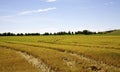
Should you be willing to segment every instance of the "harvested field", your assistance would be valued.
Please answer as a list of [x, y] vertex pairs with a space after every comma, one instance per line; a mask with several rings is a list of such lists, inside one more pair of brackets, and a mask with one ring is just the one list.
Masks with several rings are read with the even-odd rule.
[[[8, 51], [6, 50], [9, 50], [10, 54], [15, 53], [11, 56], [13, 59], [15, 54], [16, 55], [23, 59], [26, 63], [22, 62], [21, 65], [16, 66], [16, 68], [13, 67], [13, 69], [9, 66], [4, 66], [2, 67], [2, 63], [7, 63], [3, 61], [6, 57], [1, 59], [0, 62], [0, 67], [4, 68], [4, 69], [9, 68], [12, 70], [19, 71], [23, 70], [22, 67], [23, 66], [27, 67], [25, 69], [29, 71], [38, 72], [38, 71], [41, 72], [119, 72], [120, 70], [120, 39], [119, 41], [120, 37], [118, 36], [87, 36], [73, 35], [69, 36], [65, 35], [66, 36], [14, 36], [4, 37], [0, 37], [0, 52], [1, 57], [4, 57], [6, 55], [3, 53]], [[16, 63], [16, 57], [14, 61], [14, 59], [12, 61]], [[9, 61], [10, 61], [8, 57], [6, 60]], [[32, 66], [31, 70], [28, 69]], [[16, 69], [19, 68], [21, 69]], [[3, 54], [4, 56], [2, 56]], [[9, 64], [8, 62], [7, 64]], [[4, 70], [2, 71], [4, 72]], [[26, 70], [25, 72], [27, 72]]]

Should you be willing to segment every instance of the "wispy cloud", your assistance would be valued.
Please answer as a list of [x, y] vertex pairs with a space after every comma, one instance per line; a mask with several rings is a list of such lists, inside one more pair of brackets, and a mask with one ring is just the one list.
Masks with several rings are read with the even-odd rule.
[[57, 0], [48, 0], [45, 2], [55, 2]]
[[50, 8], [40, 9], [36, 10], [26, 11], [20, 12], [19, 15], [24, 15], [36, 13], [46, 12], [51, 10], [55, 10], [56, 8], [57, 7], [52, 7]]
[[4, 16], [0, 16], [0, 18], [9, 18], [14, 16], [12, 15], [8, 15]]
[[41, 13], [47, 12], [53, 10], [58, 9], [55, 7], [48, 7], [50, 8], [41, 9], [33, 10], [29, 10], [21, 12], [19, 12], [13, 15], [0, 16], [0, 18], [9, 18], [17, 16], [21, 16], [30, 14]]
[[112, 5], [115, 3], [111, 1], [112, 2], [108, 2], [104, 3], [105, 6]]

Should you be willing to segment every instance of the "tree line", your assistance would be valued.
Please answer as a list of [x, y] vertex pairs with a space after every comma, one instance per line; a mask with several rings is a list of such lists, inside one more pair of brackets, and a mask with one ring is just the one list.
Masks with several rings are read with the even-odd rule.
[[98, 34], [105, 34], [106, 32], [110, 32], [112, 31], [100, 32], [96, 33], [98, 32], [94, 32], [87, 30], [82, 30], [84, 31], [80, 31], [72, 32], [70, 31], [66, 32], [64, 31], [52, 33], [46, 32], [42, 34], [38, 33], [16, 33], [18, 34], [8, 32], [6, 33], [0, 33], [0, 36], [33, 36], [46, 35], [81, 35], [79, 34], [84, 35]]

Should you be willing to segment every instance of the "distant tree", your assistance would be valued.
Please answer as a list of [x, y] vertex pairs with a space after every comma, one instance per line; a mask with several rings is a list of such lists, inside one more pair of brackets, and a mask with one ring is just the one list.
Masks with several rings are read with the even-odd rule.
[[68, 35], [71, 35], [72, 34], [69, 30], [68, 33]]
[[6, 36], [7, 36], [7, 33], [4, 33], [1, 35]]
[[57, 32], [56, 35], [67, 35], [68, 33], [64, 31], [65, 32]]
[[15, 34], [13, 33], [8, 32], [6, 33], [1, 33], [0, 36], [15, 36]]
[[15, 36], [15, 34], [13, 33], [8, 32], [7, 34], [6, 32], [6, 36]]
[[28, 33], [23, 34], [26, 36], [28, 36]]
[[95, 32], [93, 32], [93, 34], [98, 34]]
[[57, 35], [57, 33], [53, 33], [53, 35]]
[[94, 34], [92, 32], [87, 30], [83, 30], [83, 34], [87, 35], [92, 34]]
[[89, 31], [87, 30], [83, 30], [83, 34], [86, 34], [87, 35]]
[[23, 36], [25, 34], [21, 33], [17, 33], [17, 36]]
[[29, 33], [29, 35], [33, 36], [38, 35], [40, 35], [40, 33]]
[[71, 32], [72, 35], [74, 35], [74, 32]]
[[48, 34], [50, 33], [46, 32], [42, 35], [50, 35]]
[[[83, 34], [87, 35], [92, 34], [96, 34], [96, 32], [92, 32], [88, 30], [85, 30], [81, 31], [73, 32], [69, 31], [67, 32], [63, 31], [54, 33], [50, 33], [46, 32], [43, 34], [41, 35], [72, 35]], [[9, 33], [0, 33], [0, 36], [33, 36], [37, 35], [37, 36], [42, 34], [38, 33], [28, 33], [22, 34], [24, 33], [18, 33], [16, 34], [8, 32]], [[108, 33], [109, 32], [113, 32], [111, 31], [107, 31], [105, 32], [98, 32], [98, 34]]]
[[49, 35], [54, 35], [51, 33], [49, 33]]
[[82, 31], [79, 31], [75, 32], [75, 34], [83, 34], [83, 32]]
[[40, 33], [35, 33], [35, 35], [40, 35]]

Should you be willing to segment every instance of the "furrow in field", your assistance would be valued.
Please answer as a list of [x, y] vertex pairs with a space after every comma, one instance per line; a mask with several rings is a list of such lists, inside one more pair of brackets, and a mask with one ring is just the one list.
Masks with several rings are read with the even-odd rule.
[[86, 57], [85, 56], [81, 54], [81, 55], [74, 52], [72, 52], [68, 51], [68, 53], [66, 50], [66, 53], [71, 54], [69, 55], [74, 56], [78, 58], [78, 59], [82, 59], [83, 61], [87, 61], [89, 65], [90, 62], [92, 65], [87, 67], [90, 69], [94, 70], [98, 71], [97, 70], [101, 72], [104, 72], [106, 69], [106, 71], [110, 69], [114, 69], [116, 72], [117, 70], [120, 71], [120, 68], [112, 65], [105, 64], [103, 61], [99, 62], [93, 59]]
[[116, 71], [120, 71], [120, 68], [118, 67], [114, 67], [116, 66], [106, 64], [103, 62], [99, 62], [95, 60], [82, 56], [75, 53], [68, 53], [71, 55], [76, 57], [80, 59], [82, 59], [86, 61], [88, 61], [88, 63], [94, 64], [90, 66], [87, 68], [94, 70], [98, 70], [100, 72], [104, 72], [106, 69], [106, 71], [110, 69], [112, 69]]
[[[76, 72], [83, 71], [80, 66], [77, 67], [72, 65], [73, 66], [68, 65], [68, 62], [70, 62], [74, 61], [74, 58], [71, 56], [67, 54], [65, 54], [62, 52], [57, 51], [55, 50], [43, 48], [38, 47], [34, 47], [20, 44], [13, 44], [3, 43], [4, 46], [11, 47], [15, 49], [17, 49], [21, 51], [25, 51], [39, 58], [53, 70], [56, 72]], [[62, 61], [64, 60], [65, 57], [67, 59], [66, 62]], [[78, 68], [80, 67], [80, 69]]]
[[[56, 43], [49, 42], [45, 42], [39, 41], [42, 43], [51, 44], [56, 45], [60, 45], [73, 46], [83, 47], [92, 48], [100, 48], [111, 49], [116, 50], [120, 50], [120, 48], [113, 47], [101, 46], [96, 46], [84, 45], [80, 44], [78, 45], [72, 44], [68, 44]], [[7, 42], [5, 43], [15, 44], [17, 43], [11, 42]], [[22, 44], [24, 44], [23, 42]]]
[[[112, 68], [111, 67], [115, 69], [120, 68], [118, 67], [113, 65], [109, 65], [103, 62], [104, 61], [99, 62], [93, 59], [88, 56], [89, 57], [85, 57], [87, 56], [82, 53], [79, 53], [79, 54], [71, 50], [67, 50], [58, 48], [51, 47], [41, 46], [34, 45], [30, 45], [28, 46], [38, 47], [50, 49], [57, 50], [58, 51], [67, 53], [71, 55], [76, 56], [85, 60], [87, 60], [94, 63], [100, 63], [102, 65], [108, 66], [108, 68]], [[24, 44], [27, 45], [29, 44]]]
[[18, 49], [14, 49], [10, 47], [5, 46], [1, 46], [1, 47], [12, 50], [16, 51], [16, 53], [20, 54], [22, 56], [31, 64], [36, 67], [39, 71], [39, 72], [43, 71], [41, 72], [56, 72], [54, 71], [43, 62], [39, 59], [28, 53], [29, 52], [22, 51]]
[[100, 48], [113, 49], [120, 50], [120, 48], [114, 47], [102, 46], [95, 46], [89, 45], [77, 44], [64, 44], [60, 43], [50, 42], [39, 41], [37, 42], [42, 43], [52, 44], [61, 45], [66, 45], [73, 46], [86, 47], [92, 48], [93, 47]]
[[[0, 48], [0, 72], [38, 72], [38, 69], [29, 64], [24, 57], [17, 53], [16, 52], [16, 51], [9, 49], [1, 47]], [[40, 72], [42, 72], [41, 70]]]
[[[82, 54], [77, 54], [76, 52], [64, 50], [65, 49], [61, 49], [50, 47], [40, 46], [36, 45], [28, 44], [19, 43], [21, 44], [34, 47], [38, 47], [50, 49], [59, 51], [60, 52], [66, 53], [72, 56], [74, 56], [78, 58], [79, 59], [81, 59], [88, 62], [89, 63], [93, 64], [93, 65], [88, 67], [88, 68], [98, 70], [104, 70], [107, 69], [105, 70], [112, 69], [119, 70], [120, 72], [120, 68], [113, 65], [109, 65], [104, 63], [105, 62], [99, 62], [93, 59], [87, 57]], [[72, 67], [73, 65], [71, 64], [74, 64], [74, 61], [69, 62], [68, 60], [67, 62], [65, 58], [64, 60], [67, 64], [68, 65]], [[17, 43], [16, 42], [16, 44], [17, 44]]]
[[43, 62], [39, 59], [34, 57], [34, 56], [26, 54], [28, 53], [17, 52], [18, 53], [22, 55], [29, 63], [36, 67], [43, 72], [55, 72], [49, 68], [51, 67], [49, 67]]
[[[117, 50], [113, 50], [105, 49], [103, 50], [103, 48], [97, 50], [100, 50], [97, 52], [101, 52], [100, 51], [102, 52], [103, 51], [110, 51], [108, 53], [108, 55], [107, 54], [106, 55], [106, 56], [103, 56], [101, 55], [102, 53], [97, 54], [98, 56], [97, 58], [96, 54], [96, 53], [91, 55], [87, 53], [83, 53], [80, 51], [79, 53], [79, 50], [82, 50], [78, 47], [76, 48], [76, 46], [75, 46], [74, 45], [72, 50], [71, 46], [56, 45], [52, 45], [51, 43], [50, 47], [48, 43], [48, 45], [42, 44], [44, 45], [40, 44], [28, 43], [22, 43], [22, 44], [36, 47], [41, 47], [51, 49], [57, 50], [63, 52], [67, 51], [71, 53], [75, 53], [79, 55], [81, 55], [88, 58], [95, 60], [99, 62], [104, 62], [104, 63], [109, 65], [112, 66], [120, 68], [120, 65], [118, 64], [120, 61], [120, 60], [116, 58], [119, 58], [120, 54], [119, 56], [119, 51]], [[88, 49], [89, 52], [89, 50], [94, 51], [98, 49], [93, 47], [91, 50], [91, 48], [86, 48], [85, 46], [86, 51]], [[110, 59], [108, 58], [111, 57], [111, 59], [110, 60], [112, 59], [114, 61], [110, 62], [110, 61], [108, 63], [107, 59]], [[115, 53], [116, 59], [113, 58], [115, 58], [114, 55]], [[76, 49], [76, 50], [75, 51], [74, 46]], [[106, 59], [104, 59], [105, 57]], [[117, 60], [117, 64], [116, 62]], [[21, 42], [20, 43], [21, 45]], [[110, 56], [109, 55], [108, 57], [109, 54]]]

